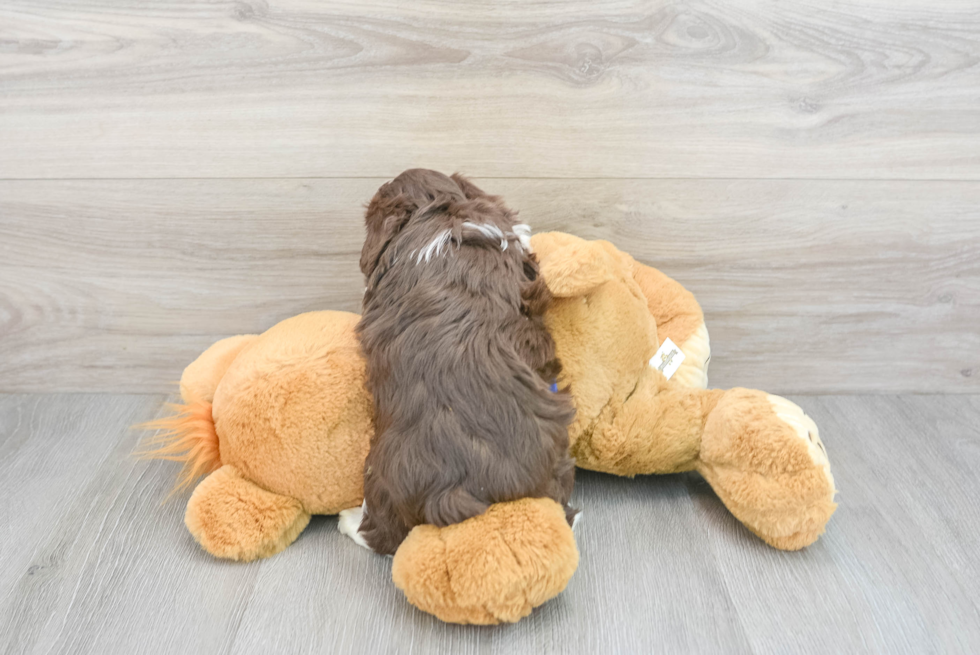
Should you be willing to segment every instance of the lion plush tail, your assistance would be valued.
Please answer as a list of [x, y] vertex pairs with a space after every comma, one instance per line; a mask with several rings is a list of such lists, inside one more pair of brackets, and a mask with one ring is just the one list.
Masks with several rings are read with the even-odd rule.
[[145, 445], [147, 449], [137, 453], [140, 458], [182, 462], [183, 466], [173, 492], [178, 492], [192, 485], [195, 480], [218, 469], [221, 465], [218, 440], [212, 416], [212, 406], [210, 402], [191, 397], [186, 403], [168, 403], [166, 407], [172, 411], [172, 415], [137, 425], [138, 429], [158, 431]]

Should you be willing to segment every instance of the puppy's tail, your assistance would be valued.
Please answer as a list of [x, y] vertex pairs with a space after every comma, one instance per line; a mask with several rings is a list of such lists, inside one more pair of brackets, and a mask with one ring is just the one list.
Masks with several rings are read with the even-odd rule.
[[157, 431], [156, 435], [146, 441], [144, 450], [137, 452], [137, 456], [143, 459], [157, 459], [180, 462], [184, 464], [175, 485], [174, 493], [187, 488], [199, 477], [217, 470], [221, 465], [218, 439], [212, 416], [212, 403], [191, 397], [186, 403], [168, 403], [167, 407], [172, 411], [172, 415], [134, 426], [138, 429]]
[[426, 523], [440, 527], [444, 527], [461, 522], [484, 513], [489, 508], [490, 504], [477, 498], [461, 487], [455, 487], [446, 493], [430, 497], [424, 507]]
[[392, 579], [413, 605], [448, 622], [468, 624], [493, 624], [515, 622], [564, 590], [577, 567], [579, 555], [573, 534], [562, 507], [550, 498], [525, 498], [517, 501], [493, 504], [483, 513], [462, 522], [443, 527], [427, 524], [416, 526], [398, 548], [392, 564]]

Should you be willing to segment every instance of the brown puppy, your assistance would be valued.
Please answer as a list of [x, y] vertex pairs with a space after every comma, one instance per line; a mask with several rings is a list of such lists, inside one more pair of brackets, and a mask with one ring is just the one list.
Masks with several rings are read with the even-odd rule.
[[451, 178], [434, 171], [413, 168], [381, 187], [369, 205], [366, 216], [367, 238], [362, 250], [361, 268], [368, 282], [358, 332], [367, 363], [368, 384], [375, 403], [375, 433], [365, 465], [364, 511], [342, 517], [341, 530], [380, 553], [393, 554], [413, 526], [426, 523], [444, 527], [483, 513], [491, 504], [527, 497], [550, 497], [563, 505], [570, 521], [576, 512], [568, 507], [575, 469], [568, 452], [567, 427], [575, 413], [566, 392], [553, 392], [549, 386], [559, 371], [552, 341], [543, 324], [543, 314], [551, 299], [529, 246], [529, 231], [497, 197], [489, 196], [457, 174]]

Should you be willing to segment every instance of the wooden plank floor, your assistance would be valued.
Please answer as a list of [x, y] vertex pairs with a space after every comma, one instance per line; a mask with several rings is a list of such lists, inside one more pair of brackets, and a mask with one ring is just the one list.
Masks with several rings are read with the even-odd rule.
[[980, 651], [980, 515], [976, 506], [980, 488], [980, 395], [834, 396], [794, 398], [817, 422], [832, 459], [841, 504], [824, 537], [803, 552], [784, 553], [763, 545], [736, 522], [696, 474], [626, 479], [584, 472], [579, 475], [574, 501], [585, 513], [577, 532], [582, 562], [567, 591], [515, 626], [467, 627], [446, 625], [409, 607], [390, 582], [390, 560], [364, 552], [336, 531], [336, 518], [318, 517], [292, 547], [268, 560], [247, 564], [218, 561], [200, 550], [182, 525], [183, 497], [165, 502], [176, 469], [169, 463], [138, 461], [131, 456], [141, 437], [126, 426], [157, 415], [163, 395], [0, 395], [0, 530], [0, 653], [269, 653], [273, 652], [576, 653], [724, 652], [729, 653], [974, 653]]

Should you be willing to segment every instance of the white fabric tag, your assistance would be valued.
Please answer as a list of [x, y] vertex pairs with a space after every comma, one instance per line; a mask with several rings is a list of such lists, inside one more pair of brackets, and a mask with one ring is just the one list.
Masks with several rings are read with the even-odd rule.
[[685, 359], [685, 354], [669, 338], [665, 338], [663, 343], [658, 350], [654, 357], [649, 361], [649, 365], [657, 369], [663, 373], [666, 379], [670, 379]]

